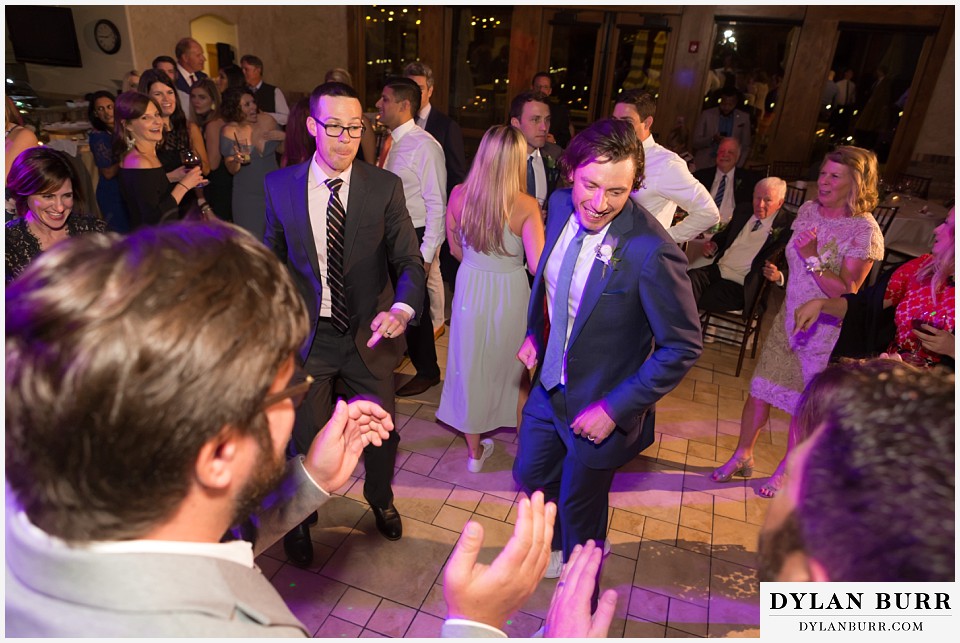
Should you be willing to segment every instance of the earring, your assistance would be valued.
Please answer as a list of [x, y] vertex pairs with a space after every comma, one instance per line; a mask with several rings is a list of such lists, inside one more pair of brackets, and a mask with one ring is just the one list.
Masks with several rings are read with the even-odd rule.
[[131, 133], [127, 129], [125, 136], [125, 141], [128, 151], [134, 147], [136, 141], [135, 140]]

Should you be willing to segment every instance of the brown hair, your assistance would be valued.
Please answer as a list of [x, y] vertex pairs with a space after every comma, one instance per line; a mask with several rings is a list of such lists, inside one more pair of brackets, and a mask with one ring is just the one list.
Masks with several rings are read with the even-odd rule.
[[616, 105], [621, 103], [634, 106], [641, 120], [642, 121], [649, 117], [655, 116], [657, 102], [656, 98], [650, 91], [638, 89], [631, 89], [621, 92], [615, 99]]
[[305, 307], [286, 269], [260, 241], [238, 227], [218, 222], [182, 222], [160, 227], [145, 227], [124, 238], [115, 234], [87, 235], [56, 245], [39, 256], [6, 291], [6, 471], [11, 486], [31, 521], [49, 534], [71, 541], [137, 539], [172, 516], [190, 489], [193, 468], [202, 445], [226, 429], [261, 439], [270, 431], [261, 404], [281, 365], [301, 346], [309, 326]]
[[46, 147], [34, 147], [22, 151], [14, 161], [7, 179], [7, 189], [14, 197], [18, 216], [24, 216], [27, 211], [27, 200], [32, 195], [57, 191], [67, 180], [71, 181], [74, 198], [74, 211], [82, 211], [83, 197], [82, 186], [71, 163], [65, 153]]
[[560, 168], [565, 177], [572, 182], [574, 171], [579, 167], [593, 162], [604, 163], [616, 163], [626, 159], [633, 159], [635, 163], [635, 175], [631, 190], [638, 189], [643, 179], [644, 165], [644, 154], [642, 146], [631, 123], [608, 118], [596, 121], [574, 137], [560, 159]]
[[115, 116], [113, 139], [113, 153], [115, 158], [122, 158], [130, 149], [126, 135], [125, 124], [143, 116], [146, 112], [148, 105], [152, 104], [160, 115], [162, 110], [156, 100], [146, 94], [137, 92], [123, 92], [117, 98], [115, 104]]

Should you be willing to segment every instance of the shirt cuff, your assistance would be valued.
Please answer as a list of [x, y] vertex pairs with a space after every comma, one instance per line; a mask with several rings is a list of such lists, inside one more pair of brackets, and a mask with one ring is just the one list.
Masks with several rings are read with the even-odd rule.
[[313, 478], [305, 464], [305, 455], [298, 455], [298, 460], [305, 476], [307, 480], [314, 484], [318, 490], [322, 492], [326, 498], [330, 498], [331, 494], [326, 490]]
[[776, 282], [779, 287], [785, 287], [785, 276], [781, 271], [778, 278], [777, 282]]
[[509, 638], [506, 634], [499, 629], [486, 624], [465, 619], [450, 618], [445, 620], [441, 630], [441, 637], [445, 638], [458, 637], [462, 636], [460, 629], [455, 633], [451, 632], [448, 636], [446, 632], [449, 624], [451, 630], [465, 627], [475, 629], [487, 630], [493, 637], [504, 638]]
[[415, 311], [408, 305], [402, 302], [396, 302], [391, 306], [391, 310], [399, 310], [405, 312], [410, 315], [411, 321], [415, 316]]

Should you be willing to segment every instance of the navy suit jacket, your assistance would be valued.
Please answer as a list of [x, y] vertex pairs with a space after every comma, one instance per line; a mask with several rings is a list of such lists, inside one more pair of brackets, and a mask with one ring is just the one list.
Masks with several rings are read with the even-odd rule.
[[[402, 357], [405, 345], [402, 335], [391, 339], [384, 338], [372, 349], [365, 346], [372, 334], [370, 323], [379, 312], [389, 310], [394, 302], [406, 303], [415, 311], [423, 309], [425, 276], [415, 230], [407, 210], [401, 181], [396, 175], [361, 161], [354, 161], [344, 229], [344, 279], [350, 319], [350, 333], [365, 364], [377, 379], [388, 376]], [[311, 161], [269, 173], [265, 178], [266, 222], [264, 242], [288, 268], [311, 316], [311, 330], [300, 354], [305, 361], [316, 334], [321, 300], [321, 284], [315, 240], [308, 213], [307, 180]], [[396, 293], [390, 278], [388, 265], [397, 276]]]
[[447, 194], [448, 198], [453, 187], [465, 181], [467, 170], [462, 132], [459, 125], [447, 115], [438, 110], [435, 106], [431, 107], [424, 129], [434, 137], [440, 144], [444, 153], [447, 177]]
[[[190, 94], [191, 86], [188, 80], [179, 73], [179, 69], [177, 69], [175, 76], [175, 85], [177, 89], [189, 95]], [[207, 78], [207, 75], [203, 71], [198, 71], [194, 73], [197, 80]]]
[[[569, 430], [561, 434], [565, 443], [587, 467], [599, 469], [616, 468], [626, 463], [654, 441], [654, 403], [678, 384], [703, 351], [698, 312], [687, 273], [687, 258], [652, 215], [629, 199], [618, 217], [613, 220], [603, 243], [615, 246], [614, 259], [607, 268], [595, 259], [585, 285], [568, 344], [565, 395], [567, 420], [572, 421], [586, 406], [604, 399], [618, 427], [599, 445], [573, 435]], [[547, 338], [544, 268], [573, 210], [570, 188], [555, 191], [549, 202], [545, 247], [535, 276], [528, 313], [528, 335], [533, 339], [541, 365]], [[539, 385], [539, 367], [533, 385]]]

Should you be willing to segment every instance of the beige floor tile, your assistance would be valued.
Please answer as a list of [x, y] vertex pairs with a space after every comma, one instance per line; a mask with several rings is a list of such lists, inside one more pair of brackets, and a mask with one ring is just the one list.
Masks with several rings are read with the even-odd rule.
[[513, 478], [512, 469], [517, 450], [517, 445], [500, 441], [495, 442], [494, 452], [484, 464], [483, 469], [478, 473], [472, 473], [467, 470], [467, 448], [463, 441], [457, 440], [446, 452], [435, 467], [431, 475], [433, 479], [445, 481], [458, 486], [476, 490], [511, 501], [517, 497], [518, 489]]
[[724, 385], [719, 385], [718, 390], [718, 394], [719, 398], [730, 399], [737, 401], [742, 401], [744, 398], [744, 393], [743, 389]]
[[504, 521], [513, 506], [513, 500], [509, 500], [489, 494], [484, 494], [479, 504], [476, 509], [476, 514], [494, 519], [500, 521]]
[[757, 549], [760, 526], [746, 522], [735, 520], [722, 516], [717, 516], [714, 521], [712, 536], [713, 557], [753, 568], [757, 567]]
[[472, 513], [476, 508], [483, 496], [483, 492], [458, 486], [457, 485], [447, 498], [446, 504]]
[[745, 500], [746, 522], [756, 525], [762, 525], [771, 504], [771, 499], [762, 497], [757, 494], [748, 494]]
[[715, 518], [725, 518], [737, 521], [746, 521], [746, 504], [744, 499], [734, 499], [729, 497], [716, 495], [714, 505], [714, 514]]
[[642, 536], [645, 516], [621, 509], [613, 508], [611, 519], [611, 529], [612, 529], [635, 536]]
[[711, 568], [710, 583], [710, 621], [708, 632], [708, 637], [759, 637], [760, 610], [759, 601], [759, 585], [756, 573], [753, 569], [715, 558]]
[[400, 430], [409, 420], [412, 416], [396, 412], [393, 417], [395, 430]]
[[453, 488], [451, 484], [409, 471], [403, 470], [396, 474], [393, 481], [394, 503], [401, 516], [414, 518], [429, 523], [435, 519]]
[[344, 594], [332, 612], [332, 616], [360, 626], [366, 625], [381, 602], [381, 597], [350, 587]]
[[406, 398], [395, 398], [396, 413], [409, 417], [414, 415], [422, 406], [420, 403], [412, 401]]
[[698, 636], [685, 631], [672, 628], [668, 626], [666, 630], [665, 634], [663, 638], [669, 639], [678, 638], [702, 638]]
[[689, 440], [661, 432], [659, 435], [659, 441], [661, 449], [666, 449], [683, 454], [687, 453], [690, 442]]
[[698, 381], [713, 382], [713, 371], [710, 369], [704, 368], [696, 364], [687, 374], [686, 378]]
[[[350, 498], [341, 496], [333, 496], [318, 511], [318, 523], [310, 527], [311, 539], [316, 543], [320, 543], [335, 548], [341, 544], [368, 509], [367, 505]], [[360, 488], [364, 482], [359, 481]]]
[[708, 393], [696, 393], [695, 391], [693, 398], [694, 402], [706, 405], [716, 405], [718, 401], [718, 395], [715, 393], [706, 394]]
[[656, 460], [658, 463], [672, 468], [682, 469], [685, 463], [686, 458], [686, 454], [668, 450], [668, 449], [661, 447], [658, 453]]
[[709, 459], [713, 459], [715, 455], [716, 449], [715, 445], [694, 441], [690, 441], [687, 451], [687, 455], [699, 458]]
[[543, 619], [522, 612], [519, 612], [509, 617], [505, 626], [504, 631], [509, 638], [530, 638], [543, 624]]
[[418, 612], [414, 619], [403, 638], [439, 638], [444, 619], [422, 612]]
[[711, 555], [711, 534], [686, 527], [682, 526], [678, 527], [677, 543], [677, 547], [701, 554], [707, 556]]
[[318, 638], [357, 638], [363, 628], [360, 626], [345, 620], [330, 615], [313, 637]]
[[[377, 532], [372, 513], [367, 513], [335, 555], [322, 569], [322, 574], [352, 586], [413, 608], [419, 607], [438, 576], [458, 537], [456, 533], [412, 519], [403, 519], [403, 538], [397, 541], [387, 541]], [[391, 635], [368, 624], [368, 628]]]
[[358, 638], [389, 638], [389, 637], [369, 629], [363, 629]]
[[638, 555], [641, 538], [639, 536], [611, 529], [607, 533], [607, 539], [610, 544], [612, 554], [635, 561]]
[[[628, 608], [629, 616], [640, 618], [648, 621], [666, 625], [667, 620], [669, 603], [668, 597], [634, 585], [630, 594]], [[644, 570], [637, 569], [638, 576], [643, 576]]]
[[367, 629], [392, 638], [402, 638], [418, 612], [416, 609], [388, 600], [383, 600], [367, 624]]
[[641, 546], [637, 564], [637, 570], [634, 580], [634, 585], [645, 588], [670, 598], [676, 598], [703, 606], [707, 606], [711, 558], [681, 548], [645, 539]]
[[715, 383], [709, 382], [702, 380], [695, 380], [695, 394], [709, 394], [716, 395], [718, 392], [718, 385]]
[[433, 421], [424, 420], [418, 417], [412, 417], [400, 431], [401, 445], [404, 450], [428, 456], [439, 460], [457, 437], [456, 432]]
[[663, 521], [676, 523], [679, 518], [684, 473], [667, 465], [634, 460], [623, 467], [615, 474], [611, 488], [609, 503], [611, 507], [645, 515]]
[[446, 617], [447, 609], [443, 594], [443, 584], [439, 582], [434, 584], [420, 608], [420, 611], [442, 618]]
[[269, 579], [275, 575], [284, 564], [282, 560], [265, 555], [260, 555], [254, 561], [257, 566], [265, 577]]
[[471, 516], [471, 512], [448, 505], [444, 505], [435, 519], [432, 524], [439, 527], [450, 530], [456, 533], [460, 533]]
[[347, 585], [327, 577], [286, 564], [270, 581], [291, 611], [306, 627], [309, 632], [314, 633], [321, 627], [347, 589]]
[[611, 553], [604, 561], [601, 572], [600, 583], [600, 589], [601, 593], [611, 589], [617, 592], [618, 598], [613, 620], [611, 626], [609, 636], [618, 638], [623, 636], [625, 621], [628, 611], [627, 597], [631, 595], [633, 581], [635, 573], [635, 560], [627, 558]]
[[648, 621], [642, 619], [628, 618], [625, 623], [624, 638], [649, 639], [664, 638], [665, 634], [665, 625]]
[[698, 510], [688, 506], [683, 506], [681, 509], [679, 523], [682, 526], [706, 532], [711, 532], [713, 527], [713, 511]]
[[708, 625], [708, 612], [707, 607], [671, 598], [668, 615], [667, 627], [699, 637], [707, 637]]
[[666, 522], [649, 517], [644, 522], [644, 529], [642, 539], [643, 544], [650, 541], [672, 545], [676, 543], [678, 524], [671, 522]]
[[407, 470], [426, 476], [430, 476], [429, 475], [437, 463], [439, 459], [417, 453], [411, 453], [408, 459], [404, 463], [401, 468]]

